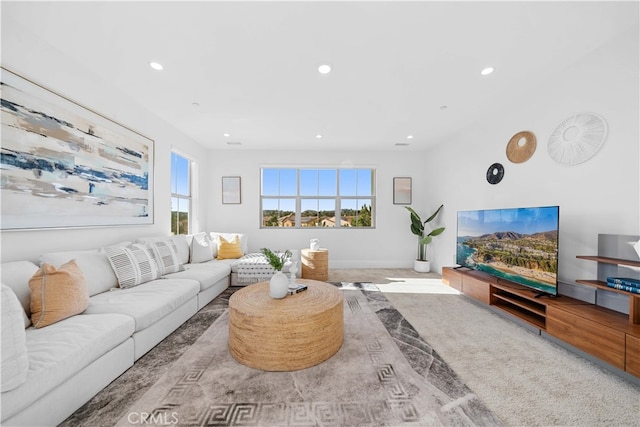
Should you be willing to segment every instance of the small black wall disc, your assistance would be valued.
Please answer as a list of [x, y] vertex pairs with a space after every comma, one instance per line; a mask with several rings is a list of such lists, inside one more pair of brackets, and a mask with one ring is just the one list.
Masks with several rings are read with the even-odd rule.
[[487, 171], [486, 176], [487, 181], [491, 184], [495, 184], [499, 183], [502, 179], [504, 175], [504, 168], [502, 164], [498, 163], [494, 163], [489, 167]]

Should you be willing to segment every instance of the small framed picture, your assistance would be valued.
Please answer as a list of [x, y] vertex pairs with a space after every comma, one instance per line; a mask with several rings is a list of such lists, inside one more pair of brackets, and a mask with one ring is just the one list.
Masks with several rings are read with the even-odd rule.
[[412, 202], [412, 177], [393, 177], [393, 203], [400, 205], [410, 205]]
[[241, 204], [241, 177], [237, 176], [231, 176], [229, 177], [222, 177], [222, 204]]

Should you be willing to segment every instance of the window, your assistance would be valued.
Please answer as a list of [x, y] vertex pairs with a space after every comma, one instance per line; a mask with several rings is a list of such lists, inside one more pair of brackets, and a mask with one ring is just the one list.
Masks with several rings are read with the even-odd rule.
[[171, 154], [171, 232], [173, 235], [180, 234], [189, 234], [190, 226], [190, 221], [189, 214], [191, 210], [191, 161], [173, 152]]
[[374, 226], [375, 185], [375, 169], [331, 169], [261, 168], [261, 228], [278, 227], [328, 227], [332, 228], [353, 227], [366, 227], [370, 228]]

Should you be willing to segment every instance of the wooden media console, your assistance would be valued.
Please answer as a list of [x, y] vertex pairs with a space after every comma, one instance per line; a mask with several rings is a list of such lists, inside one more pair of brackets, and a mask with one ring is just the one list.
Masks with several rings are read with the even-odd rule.
[[535, 290], [482, 272], [463, 268], [443, 267], [443, 282], [475, 300], [509, 314], [539, 330], [564, 342], [610, 365], [635, 377], [640, 378], [640, 325], [636, 318], [634, 309], [640, 305], [640, 295], [630, 295], [631, 316], [570, 297], [560, 295], [556, 297], [545, 296], [537, 297]]

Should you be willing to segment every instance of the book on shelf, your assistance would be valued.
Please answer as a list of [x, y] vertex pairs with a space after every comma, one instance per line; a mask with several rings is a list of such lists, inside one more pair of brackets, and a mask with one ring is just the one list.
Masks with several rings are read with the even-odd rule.
[[640, 294], [640, 287], [630, 286], [628, 286], [620, 284], [613, 283], [608, 281], [607, 284], [608, 287], [626, 291], [634, 293]]
[[607, 283], [620, 284], [618, 285], [630, 286], [640, 288], [640, 279], [629, 278], [617, 277], [607, 277]]

